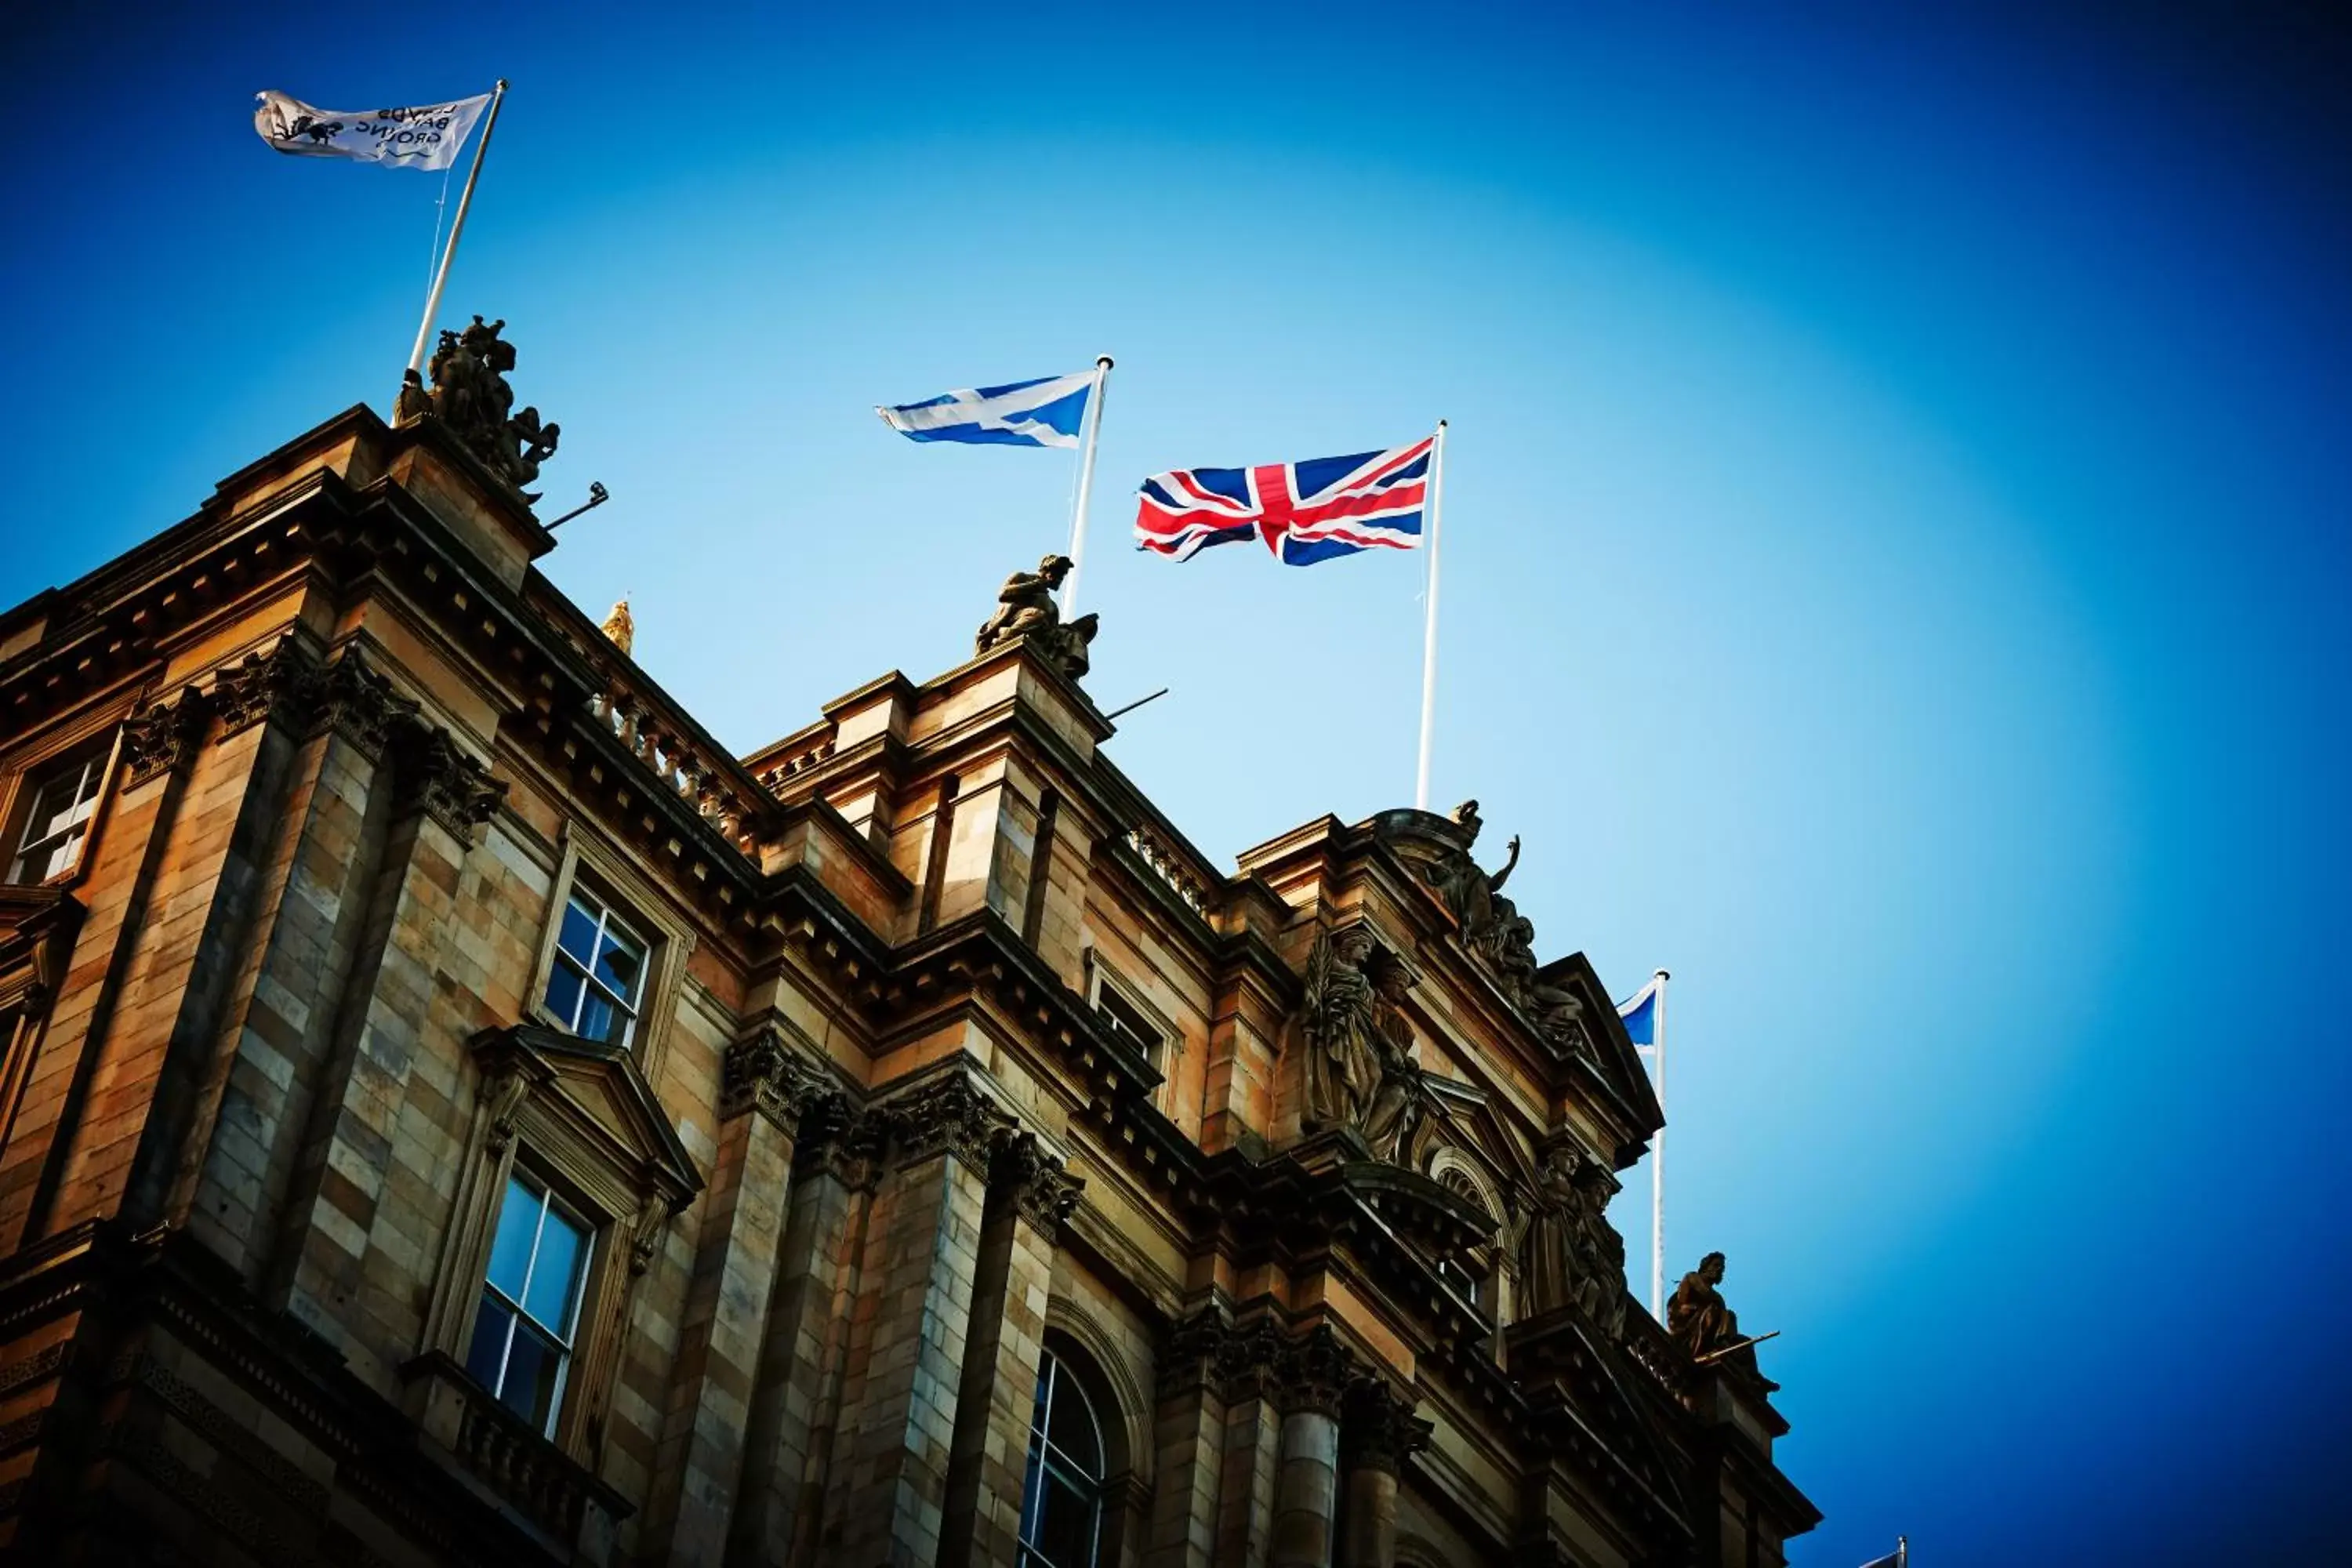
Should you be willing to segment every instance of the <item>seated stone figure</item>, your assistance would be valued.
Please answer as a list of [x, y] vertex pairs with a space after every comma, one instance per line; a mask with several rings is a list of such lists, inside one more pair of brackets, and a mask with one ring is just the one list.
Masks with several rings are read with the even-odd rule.
[[[1698, 1268], [1684, 1276], [1668, 1305], [1666, 1327], [1694, 1360], [1738, 1344], [1742, 1338], [1736, 1315], [1727, 1304], [1718, 1288], [1726, 1272], [1726, 1258], [1720, 1251], [1706, 1254]], [[1780, 1385], [1762, 1377], [1752, 1345], [1743, 1345], [1722, 1358], [1753, 1376], [1769, 1393]]]
[[1026, 637], [1035, 642], [1045, 657], [1074, 679], [1086, 674], [1090, 663], [1088, 647], [1097, 629], [1097, 617], [1092, 613], [1065, 624], [1053, 597], [1074, 565], [1067, 556], [1050, 554], [1042, 559], [1037, 573], [1012, 573], [999, 592], [999, 607], [978, 631], [975, 639], [975, 655]]

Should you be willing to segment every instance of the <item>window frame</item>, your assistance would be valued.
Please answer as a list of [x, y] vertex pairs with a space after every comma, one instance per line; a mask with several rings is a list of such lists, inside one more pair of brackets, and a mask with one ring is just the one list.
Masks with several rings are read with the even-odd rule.
[[1149, 1066], [1166, 1079], [1182, 1035], [1167, 1016], [1140, 998], [1135, 988], [1102, 960], [1097, 948], [1090, 945], [1084, 952], [1087, 1007], [1120, 1039], [1133, 1041], [1139, 1032], [1132, 1024], [1117, 1016], [1105, 1004], [1106, 996], [1129, 1014], [1150, 1033], [1139, 1044], [1140, 1052]]
[[[496, 1378], [479, 1385], [506, 1410], [527, 1422], [530, 1418], [506, 1401], [505, 1389], [516, 1338], [530, 1327], [544, 1331], [556, 1343], [556, 1372], [541, 1435], [553, 1439], [563, 1411], [573, 1363], [580, 1352], [580, 1323], [610, 1227], [593, 1223], [583, 1208], [564, 1197], [559, 1184], [540, 1173], [528, 1161], [512, 1162], [487, 1228], [491, 1246], [483, 1259], [472, 1320], [467, 1330], [467, 1356], [464, 1363], [471, 1375], [470, 1353], [484, 1303], [493, 1294], [509, 1317]], [[538, 1318], [526, 1305], [538, 1265], [547, 1221], [553, 1215], [579, 1234], [580, 1248], [566, 1293], [563, 1325], [560, 1330]], [[512, 1299], [489, 1275], [496, 1259], [496, 1240], [508, 1204], [518, 1186], [536, 1195], [538, 1211], [522, 1285], [523, 1300]]]
[[[562, 910], [555, 919], [556, 935], [540, 996], [540, 1008], [568, 1032], [581, 1036], [579, 1025], [592, 993], [604, 1000], [622, 1021], [618, 1038], [604, 1041], [626, 1051], [635, 1046], [653, 973], [655, 942], [640, 933], [633, 918], [623, 911], [617, 900], [604, 896], [599, 887], [575, 879], [565, 892]], [[617, 995], [598, 974], [606, 939], [614, 934], [639, 949], [638, 971], [633, 996]], [[595, 910], [588, 958], [584, 962], [563, 946], [563, 934], [574, 906]], [[560, 973], [575, 974], [579, 988], [568, 1020], [556, 1014], [551, 993]]]
[[[1024, 1485], [1015, 1549], [1016, 1568], [1101, 1568], [1110, 1510], [1110, 1450], [1103, 1419], [1081, 1376], [1071, 1368], [1068, 1358], [1049, 1345], [1041, 1350], [1041, 1364], [1024, 1466]], [[1089, 1511], [1088, 1543], [1084, 1561], [1064, 1562], [1049, 1557], [1034, 1541], [1043, 1519], [1047, 1473], [1084, 1497]], [[1066, 1384], [1084, 1413], [1095, 1440], [1097, 1473], [1090, 1475], [1051, 1436], [1056, 1403]]]
[[[0, 805], [0, 884], [26, 888], [69, 887], [80, 879], [90, 862], [90, 852], [99, 837], [115, 784], [121, 746], [122, 718], [112, 712], [99, 724], [78, 727], [76, 732], [57, 737], [53, 744], [8, 760], [5, 799]], [[79, 821], [71, 863], [37, 880], [20, 881], [16, 875], [41, 791], [51, 778], [78, 763], [89, 790], [88, 813]]]
[[546, 1002], [558, 958], [563, 921], [574, 890], [581, 889], [609, 907], [646, 946], [645, 975], [640, 986], [635, 1023], [625, 1048], [647, 1075], [657, 1079], [688, 958], [696, 947], [696, 931], [675, 914], [661, 891], [590, 831], [565, 821], [559, 829], [548, 886], [540, 952], [523, 1004], [523, 1019], [572, 1033]]

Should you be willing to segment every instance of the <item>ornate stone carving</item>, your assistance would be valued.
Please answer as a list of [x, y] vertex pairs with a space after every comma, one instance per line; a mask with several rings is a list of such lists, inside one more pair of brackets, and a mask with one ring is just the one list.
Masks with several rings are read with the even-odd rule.
[[614, 604], [600, 628], [604, 636], [625, 656], [632, 654], [634, 640], [634, 621], [628, 599], [625, 596]]
[[1563, 1138], [1543, 1151], [1530, 1215], [1519, 1239], [1520, 1285], [1526, 1315], [1532, 1316], [1575, 1304], [1612, 1338], [1622, 1331], [1625, 1290], [1623, 1242], [1605, 1217], [1606, 1205], [1619, 1185], [1607, 1168]]
[[436, 729], [422, 736], [404, 763], [416, 804], [462, 842], [471, 843], [478, 829], [495, 816], [506, 795], [507, 784], [490, 778], [485, 766], [457, 747], [445, 731]]
[[1319, 1325], [1304, 1337], [1284, 1343], [1274, 1361], [1275, 1397], [1283, 1413], [1314, 1412], [1336, 1418], [1341, 1414], [1344, 1400], [1358, 1374], [1354, 1360], [1328, 1325]]
[[1033, 1133], [1020, 1133], [1004, 1145], [998, 1158], [995, 1180], [1008, 1186], [1024, 1218], [1050, 1239], [1058, 1237], [1060, 1227], [1078, 1201], [1084, 1182], [1067, 1174], [1061, 1163], [1046, 1152]]
[[1349, 1465], [1397, 1474], [1406, 1457], [1428, 1446], [1433, 1424], [1412, 1415], [1415, 1402], [1379, 1379], [1368, 1377], [1353, 1384], [1347, 1393], [1341, 1417], [1342, 1447]]
[[668, 1194], [656, 1192], [646, 1195], [638, 1214], [626, 1226], [629, 1247], [629, 1268], [632, 1276], [641, 1276], [648, 1270], [657, 1253], [674, 1211]]
[[1360, 924], [1321, 936], [1309, 958], [1304, 993], [1295, 1026], [1301, 1050], [1302, 1122], [1307, 1128], [1348, 1127], [1361, 1132], [1378, 1158], [1393, 1161], [1427, 1108], [1421, 1070], [1412, 1058], [1412, 1032], [1401, 1004], [1414, 981], [1402, 960], [1376, 946], [1370, 930]]
[[1762, 1377], [1752, 1345], [1743, 1344], [1737, 1318], [1718, 1289], [1726, 1272], [1726, 1258], [1720, 1251], [1706, 1254], [1697, 1268], [1683, 1278], [1667, 1305], [1667, 1331], [1693, 1359], [1728, 1350], [1718, 1364], [1729, 1364], [1756, 1379], [1769, 1393], [1780, 1385]]
[[870, 1191], [877, 1184], [887, 1141], [887, 1118], [856, 1111], [845, 1095], [835, 1091], [818, 1096], [802, 1114], [794, 1152], [795, 1168], [815, 1174], [829, 1176], [852, 1191]]
[[537, 479], [541, 464], [558, 448], [560, 426], [542, 421], [535, 406], [512, 413], [514, 396], [506, 376], [516, 365], [515, 349], [501, 335], [504, 321], [487, 322], [478, 314], [462, 331], [443, 331], [427, 369], [432, 387], [429, 394], [415, 372], [409, 372], [398, 403], [398, 417], [405, 422], [431, 411], [485, 467], [529, 502], [539, 499], [523, 489]]
[[889, 1102], [892, 1139], [899, 1163], [912, 1163], [945, 1152], [982, 1171], [989, 1168], [998, 1149], [1014, 1134], [1013, 1120], [958, 1070]]
[[152, 703], [125, 723], [121, 753], [126, 788], [135, 788], [156, 778], [178, 771], [199, 747], [210, 716], [210, 701], [202, 691], [190, 686], [170, 703]]
[[334, 731], [372, 759], [381, 759], [397, 727], [415, 719], [419, 705], [395, 693], [390, 681], [368, 668], [357, 646], [348, 646], [333, 662], [316, 671], [304, 684], [300, 700], [309, 708], [307, 732], [313, 735]]
[[518, 1068], [493, 1078], [484, 1085], [484, 1100], [488, 1115], [486, 1144], [492, 1153], [503, 1153], [514, 1138], [518, 1113], [530, 1092], [530, 1085], [528, 1075]]
[[1502, 890], [1519, 860], [1520, 842], [1516, 836], [1509, 841], [1505, 866], [1491, 874], [1478, 865], [1471, 851], [1484, 826], [1475, 799], [1463, 802], [1449, 821], [1418, 810], [1384, 813], [1376, 822], [1376, 831], [1400, 847], [1417, 876], [1436, 894], [1456, 919], [1463, 945], [1487, 968], [1507, 997], [1549, 1038], [1564, 1049], [1576, 1050], [1583, 1040], [1580, 1002], [1570, 993], [1544, 982], [1534, 950], [1535, 928]]
[[303, 710], [314, 660], [295, 640], [288, 637], [269, 649], [251, 653], [237, 664], [219, 668], [210, 696], [221, 722], [220, 736], [224, 739], [271, 719], [293, 721]]
[[1090, 664], [1089, 647], [1097, 631], [1097, 616], [1090, 613], [1065, 625], [1053, 595], [1072, 568], [1070, 558], [1054, 553], [1042, 559], [1037, 573], [1014, 573], [1007, 578], [998, 595], [999, 607], [975, 636], [975, 655], [1024, 637], [1034, 642], [1044, 656], [1073, 679], [1086, 675]]
[[722, 1066], [721, 1119], [730, 1119], [756, 1110], [790, 1136], [797, 1136], [803, 1113], [831, 1087], [828, 1079], [791, 1048], [781, 1031], [771, 1026], [764, 1026], [728, 1045]]

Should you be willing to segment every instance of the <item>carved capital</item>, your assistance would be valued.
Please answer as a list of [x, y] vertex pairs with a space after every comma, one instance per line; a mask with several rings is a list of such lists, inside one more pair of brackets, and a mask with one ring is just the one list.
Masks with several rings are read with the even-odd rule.
[[995, 1180], [1007, 1185], [1024, 1219], [1050, 1239], [1058, 1239], [1060, 1227], [1077, 1203], [1084, 1182], [1066, 1173], [1061, 1163], [1047, 1153], [1033, 1134], [1022, 1133], [1004, 1145], [998, 1158]]
[[348, 646], [333, 662], [316, 671], [306, 684], [303, 699], [309, 708], [306, 732], [310, 737], [333, 731], [373, 761], [381, 759], [397, 727], [416, 715], [418, 704], [396, 694], [388, 679], [368, 668], [357, 645]]
[[728, 1120], [755, 1110], [790, 1136], [796, 1136], [804, 1113], [830, 1088], [827, 1079], [790, 1047], [781, 1031], [771, 1026], [764, 1026], [728, 1045], [722, 1066], [721, 1120]]
[[1322, 1324], [1302, 1338], [1286, 1342], [1274, 1360], [1274, 1394], [1278, 1407], [1286, 1414], [1309, 1412], [1339, 1417], [1347, 1391], [1358, 1374], [1354, 1360], [1328, 1326]]
[[978, 1089], [965, 1073], [957, 1070], [894, 1100], [888, 1106], [899, 1164], [910, 1164], [945, 1152], [973, 1167], [987, 1170], [996, 1151], [1015, 1132], [1013, 1119]]
[[315, 659], [291, 637], [283, 638], [270, 649], [254, 652], [236, 664], [218, 669], [210, 697], [221, 721], [220, 736], [224, 739], [268, 721], [293, 721], [304, 709], [304, 693], [315, 667]]
[[858, 1112], [843, 1093], [833, 1091], [819, 1095], [802, 1113], [794, 1154], [796, 1168], [807, 1173], [830, 1177], [853, 1192], [871, 1191], [878, 1181], [887, 1133], [886, 1118]]
[[199, 748], [211, 711], [210, 701], [203, 691], [190, 686], [170, 703], [152, 703], [129, 720], [124, 727], [122, 754], [126, 788], [135, 788], [156, 778], [179, 771]]
[[456, 745], [446, 731], [436, 729], [423, 735], [403, 763], [414, 802], [462, 842], [471, 844], [478, 828], [494, 816], [507, 792], [507, 784], [491, 778], [484, 766]]
[[1427, 1446], [1433, 1428], [1432, 1423], [1412, 1416], [1413, 1402], [1378, 1379], [1367, 1378], [1349, 1388], [1342, 1408], [1342, 1448], [1349, 1465], [1397, 1474], [1405, 1457]]
[[1199, 1392], [1215, 1384], [1220, 1352], [1234, 1331], [1212, 1308], [1205, 1308], [1178, 1323], [1166, 1338], [1156, 1359], [1158, 1397], [1167, 1399]]

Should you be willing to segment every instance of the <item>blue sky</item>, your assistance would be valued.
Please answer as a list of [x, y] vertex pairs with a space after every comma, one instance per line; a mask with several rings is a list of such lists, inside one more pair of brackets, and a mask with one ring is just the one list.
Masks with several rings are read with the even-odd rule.
[[[1436, 791], [1527, 842], [1512, 889], [1549, 953], [1583, 948], [1620, 992], [1673, 968], [1671, 1270], [1717, 1247], [1794, 1425], [1780, 1458], [1829, 1516], [1792, 1561], [1843, 1568], [1910, 1534], [1921, 1563], [2275, 1561], [2326, 1539], [2326, 1481], [2348, 1460], [2333, 1307], [2347, 1285], [2340, 955], [2347, 826], [2344, 437], [2352, 311], [2343, 36], [2277, 10], [1790, 8], [1402, 7], [1230, 6], [719, 12], [143, 8], [9, 24], [5, 107], [16, 192], [0, 279], [14, 308], [0, 600], [70, 579], [192, 510], [217, 478], [355, 400], [387, 405], [423, 302], [440, 180], [270, 154], [247, 120], [260, 87], [342, 109], [513, 86], [443, 317], [507, 317], [521, 396], [563, 424], [550, 504], [605, 481], [614, 502], [567, 529], [545, 570], [591, 609], [633, 595], [642, 660], [721, 737], [748, 751], [885, 668], [923, 677], [960, 659], [1003, 573], [1064, 543], [1073, 465], [1061, 454], [908, 445], [870, 406], [1119, 358], [1105, 425], [1085, 603], [1104, 617], [1089, 688], [1108, 706], [1169, 684], [1110, 749], [1204, 848], [1222, 858], [1325, 810], [1352, 818], [1411, 799], [1420, 643], [1418, 562], [1383, 555], [1286, 572], [1246, 547], [1177, 567], [1124, 547], [1130, 488], [1147, 471], [1363, 450], [1451, 423]], [[1642, 1272], [1643, 1176], [1617, 1211]]]

